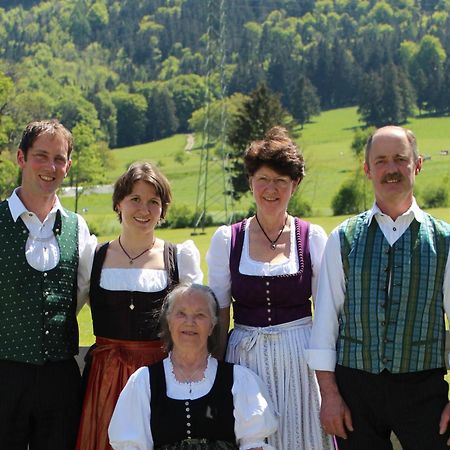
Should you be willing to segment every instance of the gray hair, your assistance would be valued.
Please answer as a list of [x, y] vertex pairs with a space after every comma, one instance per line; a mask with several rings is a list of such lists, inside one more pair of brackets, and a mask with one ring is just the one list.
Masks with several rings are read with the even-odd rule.
[[[419, 159], [419, 155], [418, 150], [416, 138], [412, 131], [406, 128], [400, 127], [394, 127], [403, 130], [412, 150], [415, 163]], [[368, 139], [366, 144], [365, 151], [365, 163], [369, 165], [369, 153], [373, 142], [373, 138], [374, 138], [380, 129], [376, 129], [371, 135]]]
[[171, 351], [173, 348], [173, 342], [169, 328], [168, 319], [174, 307], [176, 300], [188, 292], [197, 292], [203, 296], [208, 302], [208, 306], [210, 313], [213, 329], [207, 343], [209, 352], [214, 353], [218, 348], [220, 339], [219, 306], [216, 296], [210, 287], [204, 285], [188, 282], [184, 282], [179, 284], [167, 294], [162, 307], [160, 317], [160, 331], [159, 335], [167, 352]]

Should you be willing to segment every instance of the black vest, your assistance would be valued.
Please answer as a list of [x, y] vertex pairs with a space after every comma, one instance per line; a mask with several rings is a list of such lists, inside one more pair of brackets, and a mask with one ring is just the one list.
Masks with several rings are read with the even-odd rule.
[[215, 381], [209, 393], [203, 397], [193, 400], [177, 400], [167, 397], [164, 366], [162, 361], [149, 367], [151, 398], [151, 428], [155, 450], [164, 445], [168, 445], [188, 439], [206, 439], [210, 441], [225, 441], [236, 444], [236, 437], [234, 431], [234, 407], [232, 391], [233, 381], [233, 364], [219, 361]]
[[101, 337], [124, 340], [158, 340], [158, 326], [160, 313], [165, 296], [179, 281], [179, 275], [177, 265], [176, 245], [164, 242], [164, 265], [168, 275], [168, 286], [161, 291], [155, 292], [112, 291], [100, 288], [100, 276], [109, 243], [102, 245], [96, 252], [94, 259], [91, 277], [90, 292], [90, 302], [94, 334]]

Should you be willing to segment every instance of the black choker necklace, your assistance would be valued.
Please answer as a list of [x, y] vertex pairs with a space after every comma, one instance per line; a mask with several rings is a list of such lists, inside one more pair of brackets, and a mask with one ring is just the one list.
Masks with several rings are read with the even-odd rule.
[[155, 243], [155, 239], [153, 240], [152, 245], [148, 248], [146, 249], [138, 255], [134, 257], [131, 257], [127, 251], [125, 249], [122, 244], [119, 235], [118, 241], [119, 245], [124, 253], [129, 259], [129, 264], [132, 265], [134, 260], [138, 259], [140, 257], [152, 249]]
[[276, 249], [276, 245], [282, 234], [285, 228], [287, 222], [288, 214], [286, 214], [285, 221], [282, 228], [281, 229], [275, 240], [270, 239], [270, 238], [265, 231], [262, 226], [256, 214], [255, 213], [255, 217], [258, 224], [261, 230], [271, 245], [270, 246], [271, 249], [274, 250]]

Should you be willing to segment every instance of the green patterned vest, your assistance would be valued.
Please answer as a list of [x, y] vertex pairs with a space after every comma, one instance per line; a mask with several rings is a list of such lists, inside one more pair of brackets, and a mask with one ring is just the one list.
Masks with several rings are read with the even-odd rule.
[[78, 353], [78, 327], [76, 319], [76, 303], [78, 256], [78, 220], [76, 214], [67, 211], [68, 218], [57, 212], [54, 230], [60, 249], [60, 263], [54, 268], [45, 272], [35, 270], [28, 263], [25, 256], [25, 247], [29, 232], [21, 218], [14, 223], [6, 200], [0, 204], [0, 360], [5, 360], [37, 364], [43, 364], [47, 361], [58, 361], [67, 359]]
[[367, 226], [368, 211], [344, 222], [339, 229], [341, 252], [346, 284], [346, 294], [343, 310], [339, 318], [340, 326], [337, 349], [339, 365], [375, 373], [386, 369], [393, 373], [403, 373], [445, 367], [444, 352], [445, 330], [443, 300], [443, 284], [450, 243], [450, 225], [425, 214], [423, 224], [414, 220], [402, 236], [390, 247], [375, 219]]

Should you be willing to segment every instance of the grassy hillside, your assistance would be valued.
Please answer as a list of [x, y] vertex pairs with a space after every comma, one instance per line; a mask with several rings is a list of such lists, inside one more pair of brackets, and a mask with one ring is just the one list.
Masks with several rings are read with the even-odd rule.
[[[345, 108], [322, 113], [313, 123], [305, 125], [298, 142], [305, 154], [307, 169], [307, 174], [300, 188], [300, 192], [312, 204], [314, 216], [332, 215], [331, 200], [343, 181], [352, 175], [358, 167], [350, 148], [354, 131], [360, 125], [355, 108]], [[108, 179], [112, 183], [135, 160], [143, 160], [155, 162], [171, 181], [174, 194], [174, 204], [179, 205], [184, 204], [194, 208], [196, 199], [201, 142], [197, 139], [192, 151], [185, 152], [186, 135], [176, 135], [167, 139], [142, 145], [114, 150], [111, 153], [116, 163], [116, 168], [110, 172]], [[413, 130], [417, 137], [420, 153], [432, 158], [425, 161], [416, 185], [418, 194], [431, 185], [445, 181], [450, 185], [450, 156], [440, 156], [440, 150], [450, 149], [450, 117], [440, 117], [438, 118], [419, 118], [412, 120], [407, 126]], [[80, 209], [84, 207], [88, 208], [86, 219], [98, 218], [110, 209], [110, 195], [82, 196], [80, 200]], [[246, 210], [251, 200], [246, 197], [236, 208]], [[183, 155], [183, 163], [177, 162], [176, 155]], [[210, 170], [219, 171], [218, 165], [214, 165]], [[74, 205], [71, 200], [67, 199], [67, 206]]]

